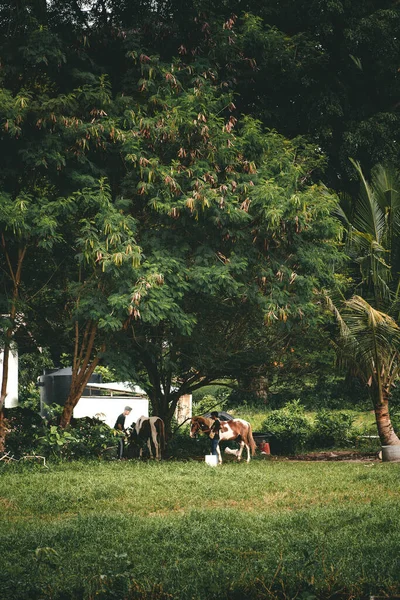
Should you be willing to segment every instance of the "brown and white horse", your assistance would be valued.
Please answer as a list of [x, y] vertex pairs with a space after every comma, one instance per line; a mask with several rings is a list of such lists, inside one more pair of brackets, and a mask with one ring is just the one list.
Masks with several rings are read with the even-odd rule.
[[[162, 452], [165, 448], [165, 428], [163, 420], [158, 416], [150, 417], [141, 416], [136, 423], [130, 437], [132, 443], [145, 442], [149, 450], [150, 458], [153, 458], [152, 445], [153, 444], [155, 451], [155, 458], [160, 460]], [[140, 446], [139, 458], [141, 458], [143, 453], [143, 448]]]
[[[241, 419], [234, 419], [227, 421], [220, 421], [221, 427], [219, 437], [220, 441], [227, 441], [236, 440], [240, 445], [239, 451], [237, 453], [237, 458], [240, 462], [244, 447], [246, 447], [247, 453], [247, 462], [250, 462], [250, 452], [254, 457], [256, 446], [252, 433], [252, 428], [250, 423]], [[199, 433], [203, 432], [207, 433], [214, 421], [209, 418], [201, 416], [196, 416], [191, 418], [190, 433], [190, 437], [194, 438]], [[218, 443], [217, 450], [219, 463], [222, 463], [221, 451]]]

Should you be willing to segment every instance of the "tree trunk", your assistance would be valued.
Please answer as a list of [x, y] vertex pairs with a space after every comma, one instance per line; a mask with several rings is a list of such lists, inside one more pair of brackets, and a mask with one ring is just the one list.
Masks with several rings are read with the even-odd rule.
[[2, 409], [1, 408], [0, 415], [0, 457], [5, 451], [5, 442], [7, 430], [4, 414], [4, 410]]
[[89, 367], [85, 371], [83, 370], [76, 374], [72, 379], [70, 392], [64, 406], [60, 421], [60, 426], [65, 429], [70, 423], [74, 409], [80, 399], [85, 388], [95, 368], [99, 362], [99, 357], [96, 357]]
[[152, 411], [153, 416], [158, 416], [163, 420], [165, 427], [165, 436], [167, 441], [171, 437], [172, 429], [172, 421], [179, 398], [176, 394], [172, 394], [168, 396], [162, 395], [159, 398], [154, 392], [154, 395], [150, 396], [149, 395]]
[[400, 445], [400, 440], [394, 431], [391, 421], [389, 411], [389, 396], [386, 390], [382, 390], [381, 397], [378, 397], [376, 403], [374, 403], [374, 408], [377, 427], [380, 440], [382, 445]]
[[[89, 321], [86, 325], [81, 342], [80, 344], [80, 333], [78, 321], [75, 324], [75, 343], [71, 387], [60, 420], [60, 426], [65, 429], [70, 423], [73, 414], [73, 410], [77, 404], [89, 380], [100, 360], [100, 354], [105, 351], [106, 346], [103, 342], [99, 353], [95, 353], [95, 340], [98, 327], [97, 322], [93, 321]], [[91, 361], [92, 354], [95, 354], [95, 358]]]
[[3, 358], [3, 372], [0, 390], [0, 453], [4, 453], [5, 449], [6, 429], [4, 415], [4, 408], [7, 391], [9, 365], [10, 347], [15, 325], [15, 320], [17, 312], [17, 304], [19, 297], [19, 290], [21, 281], [22, 267], [26, 253], [27, 247], [19, 248], [16, 269], [14, 270], [7, 250], [4, 235], [1, 236], [1, 244], [5, 254], [6, 260], [9, 270], [10, 276], [13, 282], [13, 290], [10, 314], [11, 326], [6, 330]]
[[254, 375], [250, 376], [244, 377], [239, 380], [239, 385], [241, 390], [245, 393], [249, 393], [253, 395], [264, 404], [268, 404], [268, 391], [269, 387], [268, 378], [264, 375]]
[[1, 385], [0, 396], [0, 455], [4, 453], [5, 451], [6, 430], [4, 414], [4, 409], [5, 401], [7, 393], [8, 374], [9, 366], [9, 358], [10, 348], [8, 334], [6, 337], [6, 342], [3, 353], [3, 373]]

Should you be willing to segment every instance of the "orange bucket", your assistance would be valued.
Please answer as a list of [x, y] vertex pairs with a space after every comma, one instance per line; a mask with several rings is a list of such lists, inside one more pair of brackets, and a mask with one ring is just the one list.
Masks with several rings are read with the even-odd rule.
[[267, 442], [262, 442], [259, 447], [261, 453], [270, 455], [270, 444]]

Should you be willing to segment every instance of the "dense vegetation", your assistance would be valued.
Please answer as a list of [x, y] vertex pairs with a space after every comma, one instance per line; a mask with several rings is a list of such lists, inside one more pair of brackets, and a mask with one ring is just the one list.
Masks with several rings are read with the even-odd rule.
[[[260, 403], [275, 399], [276, 407], [298, 397], [329, 398], [337, 405], [371, 395], [382, 443], [398, 445], [387, 407], [398, 376], [399, 213], [398, 175], [391, 165], [399, 164], [398, 41], [400, 10], [396, 1], [268, 2], [222, 2], [215, 6], [207, 0], [146, 2], [67, 2], [3, 0], [0, 7], [0, 136], [1, 326], [5, 366], [12, 343], [17, 342], [21, 357], [33, 357], [30, 384], [45, 363], [58, 366], [65, 359], [74, 368], [71, 390], [61, 418], [61, 427], [68, 427], [75, 406], [92, 371], [101, 363], [113, 369], [117, 379], [136, 381], [149, 393], [153, 412], [165, 419], [169, 431], [179, 395], [222, 381], [236, 388], [232, 406], [245, 395]], [[0, 393], [0, 452], [5, 430], [2, 424], [6, 382], [3, 376]], [[335, 351], [343, 371], [333, 373]]]

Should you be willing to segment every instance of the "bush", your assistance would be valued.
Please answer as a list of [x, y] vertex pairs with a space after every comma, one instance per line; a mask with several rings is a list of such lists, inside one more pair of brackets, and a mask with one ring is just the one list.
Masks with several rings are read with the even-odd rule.
[[115, 431], [98, 419], [90, 418], [74, 419], [70, 427], [66, 431], [57, 425], [57, 415], [50, 410], [50, 422], [43, 419], [37, 412], [27, 408], [16, 407], [12, 409], [5, 409], [8, 430], [6, 441], [6, 452], [18, 459], [27, 454], [39, 454], [46, 457], [69, 459], [94, 458], [116, 456], [117, 439]]
[[274, 454], [294, 454], [304, 449], [309, 441], [313, 432], [312, 425], [306, 416], [303, 408], [297, 399], [286, 404], [283, 408], [272, 411], [263, 423], [263, 429], [271, 434], [271, 452]]
[[188, 459], [199, 456], [203, 456], [210, 453], [210, 441], [207, 435], [199, 435], [196, 439], [190, 438], [188, 427], [184, 429], [179, 429], [171, 438], [168, 442], [167, 451], [168, 456], [183, 459]]
[[6, 451], [16, 458], [19, 458], [24, 455], [33, 453], [37, 451], [38, 438], [46, 433], [46, 423], [37, 412], [28, 408], [15, 407], [11, 409], [5, 409], [5, 417], [7, 421], [8, 432], [6, 439]]
[[51, 425], [44, 435], [38, 441], [38, 448], [40, 452], [46, 456], [51, 456], [59, 458], [68, 459], [95, 458], [116, 456], [116, 452], [117, 440], [115, 431], [106, 424], [99, 420], [94, 418], [85, 417], [80, 419], [74, 419], [71, 426], [65, 430], [56, 425]]
[[344, 447], [353, 444], [357, 431], [353, 426], [354, 420], [354, 416], [347, 412], [333, 412], [323, 409], [317, 413], [314, 424], [314, 432], [312, 436], [311, 445], [315, 448], [321, 448]]

